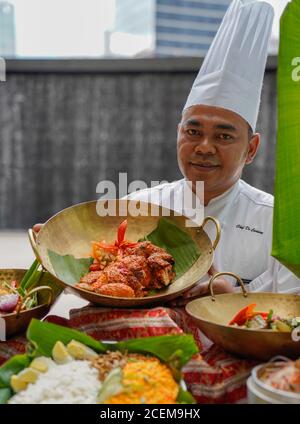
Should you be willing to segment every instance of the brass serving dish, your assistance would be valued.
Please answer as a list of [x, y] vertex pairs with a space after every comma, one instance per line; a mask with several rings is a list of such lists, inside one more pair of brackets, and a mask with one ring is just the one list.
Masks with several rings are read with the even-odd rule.
[[[232, 273], [218, 273], [210, 279], [210, 288], [211, 296], [196, 299], [190, 302], [186, 306], [186, 311], [196, 322], [198, 326], [208, 338], [229, 352], [243, 357], [261, 360], [268, 360], [277, 355], [283, 355], [293, 358], [299, 358], [300, 354], [300, 341], [293, 341], [291, 332], [278, 332], [271, 330], [257, 330], [241, 328], [227, 325], [230, 321], [239, 310], [252, 303], [257, 303], [256, 310], [265, 311], [273, 310], [275, 314], [285, 318], [300, 317], [300, 296], [296, 295], [269, 293], [248, 293], [239, 277]], [[224, 294], [214, 296], [213, 291], [213, 280], [221, 275], [230, 275], [234, 277], [239, 281], [242, 288], [242, 293]]]
[[[62, 255], [71, 254], [78, 258], [89, 257], [91, 249], [91, 241], [104, 239], [108, 242], [115, 240], [117, 227], [125, 218], [129, 221], [126, 235], [126, 239], [135, 242], [147, 235], [157, 227], [158, 220], [162, 216], [168, 216], [174, 223], [191, 236], [200, 248], [201, 254], [199, 258], [185, 274], [176, 280], [167, 288], [154, 295], [141, 298], [129, 298], [105, 296], [75, 287], [64, 281], [60, 280], [63, 285], [71, 289], [74, 293], [95, 304], [113, 307], [133, 307], [161, 303], [175, 298], [183, 292], [190, 288], [206, 274], [213, 262], [214, 252], [220, 237], [220, 224], [213, 218], [207, 216], [201, 227], [186, 227], [186, 216], [177, 216], [173, 212], [155, 205], [156, 216], [150, 216], [153, 211], [153, 205], [138, 201], [130, 201], [131, 206], [133, 202], [142, 212], [142, 216], [132, 216], [128, 212], [129, 200], [116, 200], [116, 216], [98, 216], [97, 209], [106, 205], [107, 201], [93, 201], [75, 205], [60, 212], [47, 221], [35, 239], [31, 231], [31, 243], [37, 257], [49, 273], [56, 275], [48, 256], [48, 249]], [[216, 239], [212, 243], [203, 228], [208, 221], [213, 221], [216, 227]]]
[[[61, 291], [61, 287], [58, 283], [57, 279], [45, 272], [41, 277], [37, 287], [30, 291], [27, 295], [28, 296], [34, 293], [39, 287], [38, 294], [38, 299], [39, 305], [26, 311], [17, 310], [16, 312], [5, 314], [0, 314], [0, 329], [1, 333], [5, 331], [5, 337], [7, 338], [11, 336], [22, 332], [26, 330], [32, 318], [36, 318], [39, 319], [45, 316], [48, 312], [55, 299]], [[9, 283], [14, 280], [20, 281], [23, 277], [27, 270], [23, 269], [0, 269], [0, 280], [5, 280]], [[5, 324], [5, 330], [3, 327]]]

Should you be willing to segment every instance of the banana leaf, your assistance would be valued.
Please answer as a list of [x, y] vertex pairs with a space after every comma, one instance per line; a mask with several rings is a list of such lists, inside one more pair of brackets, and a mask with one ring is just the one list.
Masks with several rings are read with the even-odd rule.
[[175, 262], [176, 279], [181, 277], [195, 262], [199, 257], [201, 253], [198, 246], [189, 235], [189, 234], [178, 227], [170, 220], [164, 217], [158, 221], [158, 227], [144, 238], [155, 245], [164, 248], [174, 258]]
[[[198, 246], [190, 236], [190, 235], [181, 229], [169, 219], [163, 217], [158, 222], [158, 227], [142, 240], [148, 240], [158, 246], [166, 249], [166, 251], [172, 255], [175, 261], [176, 279], [180, 278], [194, 263], [197, 260], [201, 253]], [[79, 282], [80, 278], [88, 272], [93, 259], [91, 258], [76, 258], [72, 255], [61, 255], [51, 250], [48, 250], [48, 255], [54, 271], [57, 277], [68, 284], [75, 284]]]
[[300, 228], [299, 224], [300, 208], [300, 146], [299, 142], [300, 134], [300, 59], [300, 0], [292, 0], [286, 7], [280, 21], [280, 40], [277, 83], [278, 99], [278, 122], [276, 156], [275, 197], [273, 228], [273, 238], [272, 255], [293, 272], [300, 278]]
[[[46, 322], [43, 322], [33, 319], [30, 324], [27, 331], [27, 338], [30, 344], [34, 348], [31, 352], [25, 355], [16, 355], [4, 364], [0, 369], [0, 404], [6, 403], [13, 393], [9, 384], [11, 376], [19, 372], [28, 366], [34, 357], [43, 355], [50, 356], [55, 343], [60, 340], [65, 344], [72, 340], [78, 341], [86, 345], [99, 353], [114, 350], [126, 351], [136, 353], [152, 354], [168, 364], [173, 371], [175, 370], [179, 373], [183, 365], [185, 365], [198, 350], [192, 335], [175, 335], [152, 337], [148, 337], [120, 342], [114, 344], [110, 343], [102, 343], [79, 331]], [[193, 397], [186, 391], [181, 388], [177, 400], [181, 403], [194, 403]]]
[[31, 358], [30, 360], [30, 355], [25, 354], [23, 355], [16, 355], [9, 359], [5, 364], [0, 367], [0, 388], [10, 388], [9, 384], [11, 376], [21, 371], [30, 364]]
[[27, 340], [32, 343], [36, 349], [35, 354], [39, 356], [43, 355], [46, 356], [51, 356], [52, 350], [56, 342], [59, 340], [66, 345], [72, 340], [79, 341], [99, 353], [107, 351], [107, 347], [102, 343], [96, 340], [82, 332], [54, 324], [33, 319], [30, 324], [27, 330]]
[[88, 272], [89, 272], [89, 267], [94, 260], [91, 258], [76, 258], [72, 255], [61, 255], [53, 251], [48, 250], [48, 255], [53, 268], [57, 277], [66, 283], [71, 284], [75, 284], [79, 282], [80, 278]]
[[30, 364], [31, 360], [30, 355], [16, 355], [10, 359], [3, 365], [0, 368], [0, 404], [5, 404], [13, 394], [13, 391], [10, 386], [10, 380], [11, 376], [20, 372]]
[[115, 350], [135, 352], [138, 353], [150, 353], [156, 356], [164, 362], [173, 364], [177, 363], [176, 365], [180, 370], [198, 350], [192, 335], [164, 335], [158, 337], [156, 336], [144, 338], [140, 338], [123, 341], [117, 343], [111, 347]]
[[179, 391], [177, 398], [177, 402], [181, 404], [195, 404], [196, 402], [194, 398], [191, 394], [191, 393], [185, 390], [181, 387], [180, 386]]

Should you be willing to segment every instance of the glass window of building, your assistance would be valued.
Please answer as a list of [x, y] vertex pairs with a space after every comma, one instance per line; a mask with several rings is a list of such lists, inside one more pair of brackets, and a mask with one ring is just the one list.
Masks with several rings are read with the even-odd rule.
[[[0, 0], [0, 56], [7, 58], [111, 58], [193, 56], [204, 56], [211, 43], [231, 0], [70, 0]], [[266, 0], [275, 7], [274, 31], [270, 46], [270, 53], [276, 54], [278, 48], [279, 18], [288, 0]]]

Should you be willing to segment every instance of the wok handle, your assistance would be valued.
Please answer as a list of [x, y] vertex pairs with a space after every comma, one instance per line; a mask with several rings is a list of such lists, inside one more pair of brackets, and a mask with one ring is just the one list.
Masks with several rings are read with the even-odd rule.
[[212, 300], [215, 301], [216, 299], [213, 290], [213, 283], [215, 279], [221, 276], [225, 275], [234, 277], [239, 283], [242, 289], [244, 297], [247, 297], [248, 294], [244, 284], [240, 277], [234, 273], [232, 272], [219, 272], [215, 274], [210, 278], [209, 285], [208, 287], [211, 295]]
[[215, 250], [219, 242], [221, 235], [221, 227], [219, 221], [215, 218], [210, 216], [206, 216], [208, 217], [205, 217], [202, 224], [202, 227], [203, 229], [207, 222], [212, 221], [214, 224], [216, 228], [216, 236], [214, 241], [212, 245], [213, 250]]
[[54, 294], [53, 289], [49, 286], [40, 286], [38, 287], [37, 287], [28, 292], [24, 298], [23, 298], [21, 303], [19, 305], [16, 310], [16, 317], [18, 317], [20, 313], [25, 300], [33, 294], [40, 291], [45, 290], [49, 292], [49, 298], [48, 296], [47, 306], [50, 306], [53, 302], [54, 298]]
[[36, 258], [41, 265], [42, 263], [41, 259], [38, 253], [36, 241], [36, 235], [34, 231], [33, 231], [32, 228], [28, 229], [28, 235], [30, 243]]

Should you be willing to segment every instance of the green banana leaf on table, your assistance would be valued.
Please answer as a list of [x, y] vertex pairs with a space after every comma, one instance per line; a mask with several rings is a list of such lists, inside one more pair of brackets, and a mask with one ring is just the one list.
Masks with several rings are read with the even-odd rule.
[[278, 123], [276, 157], [275, 194], [275, 201], [273, 227], [273, 240], [272, 255], [293, 272], [300, 278], [300, 0], [292, 0], [287, 6], [281, 18], [280, 25], [280, 39], [277, 86], [278, 92]]
[[[113, 343], [105, 343], [96, 340], [82, 332], [47, 322], [43, 322], [33, 319], [30, 324], [27, 331], [28, 347], [28, 352], [23, 355], [16, 355], [6, 362], [0, 369], [0, 404], [5, 404], [13, 394], [10, 384], [10, 380], [11, 376], [20, 372], [30, 364], [34, 357], [41, 356], [51, 356], [52, 350], [57, 340], [67, 345], [71, 340], [75, 340], [84, 344], [100, 354], [110, 350], [125, 351], [144, 354], [149, 354], [157, 357], [169, 366], [172, 371], [175, 378], [180, 381], [181, 376], [180, 372], [182, 367], [187, 363], [198, 350], [192, 335], [168, 335], [155, 337], [148, 337]], [[177, 400], [180, 403], [196, 403], [190, 393], [180, 388], [179, 394]]]

